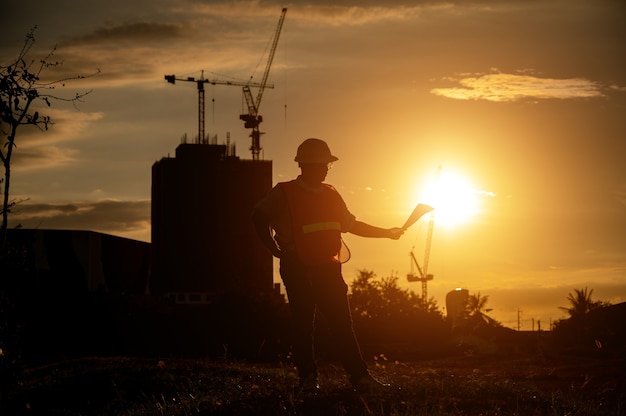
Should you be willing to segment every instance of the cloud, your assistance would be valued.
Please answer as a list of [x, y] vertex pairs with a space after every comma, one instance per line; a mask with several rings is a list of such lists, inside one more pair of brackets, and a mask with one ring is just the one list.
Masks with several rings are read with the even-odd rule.
[[[305, 1], [299, 4], [288, 7], [288, 22], [311, 23], [333, 26], [347, 25], [346, 26], [360, 25], [387, 20], [405, 19], [418, 14], [425, 9], [449, 7], [447, 3], [433, 6], [429, 3], [424, 5], [406, 6], [402, 4], [390, 4], [386, 2], [375, 1], [371, 2], [357, 2], [338, 4], [332, 1], [322, 2], [315, 2]], [[232, 24], [239, 25], [244, 21], [246, 26], [252, 21], [258, 21], [260, 17], [264, 19], [272, 19], [277, 18], [280, 9], [274, 4], [264, 4], [256, 2], [241, 1], [239, 2], [195, 4], [192, 10], [195, 16], [213, 17], [232, 20]], [[245, 30], [244, 26], [239, 30]]]
[[431, 90], [434, 95], [463, 100], [484, 100], [498, 102], [508, 102], [529, 99], [567, 99], [605, 97], [602, 84], [582, 78], [570, 78], [566, 79], [544, 78], [528, 75], [496, 73], [477, 76], [467, 77], [454, 81], [461, 85], [460, 87], [442, 88], [436, 88]]
[[77, 160], [79, 155], [77, 150], [67, 146], [67, 143], [80, 140], [84, 137], [84, 132], [95, 122], [102, 118], [103, 114], [98, 112], [90, 113], [78, 111], [74, 109], [63, 109], [42, 107], [39, 111], [51, 118], [52, 123], [47, 131], [42, 131], [32, 126], [22, 126], [16, 136], [16, 149], [13, 154], [11, 162], [13, 170], [17, 172], [22, 172], [49, 168], [68, 164]]
[[34, 170], [46, 169], [66, 165], [76, 160], [78, 155], [78, 151], [74, 149], [58, 147], [59, 146], [41, 146], [37, 147], [27, 148], [13, 154], [12, 161], [12, 165], [13, 171], [21, 173]]
[[393, 7], [379, 6], [369, 7], [353, 6], [349, 7], [333, 5], [326, 6], [312, 5], [303, 9], [303, 13], [296, 15], [300, 20], [308, 22], [323, 23], [332, 26], [359, 26], [384, 21], [403, 20], [420, 15], [424, 8], [423, 6], [406, 7], [402, 6], [398, 7]]
[[139, 239], [148, 240], [150, 232], [150, 200], [135, 200], [131, 201], [109, 200], [96, 201], [65, 203], [21, 203], [16, 205], [10, 215], [10, 228], [19, 225], [26, 228], [90, 230]]
[[165, 39], [180, 38], [183, 33], [183, 28], [175, 24], [168, 24], [152, 22], [136, 22], [134, 23], [124, 24], [116, 26], [96, 29], [92, 33], [72, 39], [62, 46], [66, 46], [104, 44], [108, 44], [111, 42], [127, 41], [132, 42], [160, 42]]

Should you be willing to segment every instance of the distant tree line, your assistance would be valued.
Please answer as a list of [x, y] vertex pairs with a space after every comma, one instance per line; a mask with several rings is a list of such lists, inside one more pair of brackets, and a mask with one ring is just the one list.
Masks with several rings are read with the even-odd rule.
[[[403, 344], [409, 346], [418, 346], [422, 348], [433, 348], [437, 345], [441, 346], [451, 339], [452, 333], [451, 326], [440, 310], [436, 300], [432, 297], [426, 300], [412, 291], [400, 287], [397, 276], [378, 278], [372, 270], [359, 270], [356, 277], [352, 281], [350, 285], [350, 300], [355, 328], [364, 345], [375, 345], [382, 349], [386, 345]], [[461, 318], [463, 322], [472, 322], [476, 319], [482, 319], [487, 298], [479, 295], [470, 296], [464, 314]]]
[[[488, 315], [493, 310], [487, 307], [489, 297], [478, 292], [469, 295], [463, 312], [453, 328], [448, 320], [443, 316], [435, 299], [431, 298], [424, 302], [422, 298], [413, 292], [400, 287], [396, 276], [378, 278], [372, 270], [359, 270], [357, 275], [350, 285], [351, 291], [350, 300], [355, 328], [366, 343], [403, 343], [424, 345], [444, 342], [468, 336], [494, 340], [501, 339], [507, 342], [514, 339], [512, 331]], [[546, 336], [557, 346], [563, 348], [582, 346], [600, 349], [626, 347], [626, 321], [620, 314], [626, 315], [626, 303], [614, 306], [609, 302], [592, 299], [593, 289], [586, 288], [576, 289], [567, 295], [568, 305], [558, 308], [568, 313], [569, 318], [555, 322], [553, 331]]]

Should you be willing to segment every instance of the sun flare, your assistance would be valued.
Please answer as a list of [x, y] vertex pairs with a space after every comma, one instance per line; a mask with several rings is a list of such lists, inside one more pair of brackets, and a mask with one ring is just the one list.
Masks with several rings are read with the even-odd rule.
[[439, 176], [429, 180], [419, 194], [419, 201], [432, 206], [435, 210], [432, 215], [435, 215], [435, 220], [437, 224], [446, 227], [451, 227], [470, 222], [479, 210], [479, 204], [478, 191], [473, 187], [465, 176], [452, 172], [443, 170], [437, 175]]

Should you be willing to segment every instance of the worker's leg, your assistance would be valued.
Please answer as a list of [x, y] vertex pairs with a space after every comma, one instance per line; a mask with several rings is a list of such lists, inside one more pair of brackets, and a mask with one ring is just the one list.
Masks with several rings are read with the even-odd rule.
[[352, 380], [368, 374], [367, 366], [363, 358], [354, 332], [351, 314], [347, 295], [348, 287], [344, 281], [341, 272], [341, 265], [336, 263], [316, 268], [316, 272], [312, 279], [313, 288], [318, 306], [328, 322], [336, 343], [342, 364]]
[[307, 377], [317, 378], [317, 368], [315, 363], [313, 334], [314, 326], [315, 304], [311, 287], [310, 274], [305, 266], [293, 258], [281, 258], [280, 269], [281, 277], [285, 285], [292, 317], [292, 343], [294, 359], [301, 380]]

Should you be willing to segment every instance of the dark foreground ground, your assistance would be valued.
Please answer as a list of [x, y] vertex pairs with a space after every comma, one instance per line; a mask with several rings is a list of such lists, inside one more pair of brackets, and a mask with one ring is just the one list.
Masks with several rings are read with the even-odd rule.
[[23, 372], [18, 390], [5, 405], [11, 415], [243, 415], [566, 415], [626, 415], [626, 380], [625, 359], [619, 355], [578, 354], [562, 354], [548, 358], [535, 355], [461, 355], [429, 360], [410, 360], [396, 361], [381, 355], [371, 358], [372, 373], [393, 386], [380, 393], [359, 394], [348, 387], [340, 367], [331, 363], [321, 364], [321, 392], [316, 396], [301, 395], [295, 390], [296, 378], [292, 367], [284, 364], [253, 364], [224, 360], [217, 362], [184, 359], [92, 358], [69, 360], [27, 369]]

